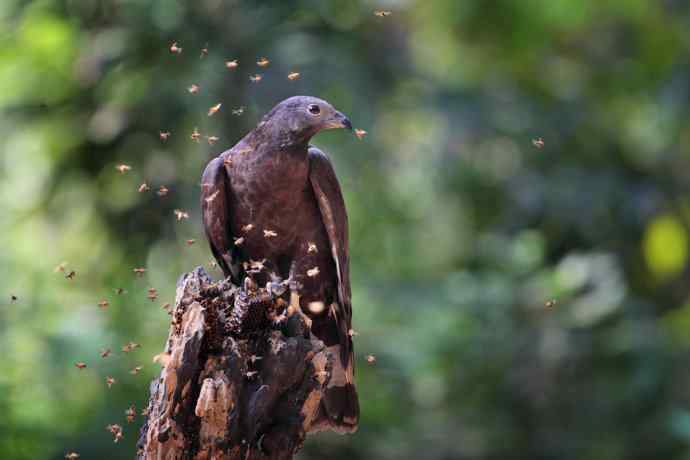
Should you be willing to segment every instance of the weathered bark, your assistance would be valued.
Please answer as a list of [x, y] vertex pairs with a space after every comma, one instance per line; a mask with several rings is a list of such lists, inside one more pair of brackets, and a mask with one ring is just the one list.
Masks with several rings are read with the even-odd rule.
[[172, 325], [164, 353], [160, 355], [163, 368], [160, 376], [151, 383], [148, 413], [138, 444], [138, 459], [188, 459], [201, 460], [224, 459], [279, 460], [290, 459], [301, 447], [308, 432], [319, 430], [315, 425], [323, 391], [328, 380], [332, 361], [323, 344], [310, 333], [300, 314], [289, 315], [285, 296], [290, 295], [285, 282], [277, 280], [258, 290], [248, 280], [240, 289], [226, 281], [215, 284], [201, 267], [193, 272], [183, 275], [178, 282]]

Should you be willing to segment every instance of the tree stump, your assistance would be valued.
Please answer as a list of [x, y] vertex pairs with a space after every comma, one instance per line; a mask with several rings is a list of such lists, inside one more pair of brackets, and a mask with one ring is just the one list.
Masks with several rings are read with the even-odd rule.
[[302, 446], [307, 433], [320, 430], [317, 422], [322, 393], [328, 382], [333, 359], [321, 341], [314, 337], [299, 314], [289, 315], [285, 296], [289, 295], [287, 282], [277, 279], [258, 289], [248, 277], [240, 288], [226, 280], [215, 284], [204, 270], [200, 267], [182, 276], [178, 282], [171, 327], [164, 353], [157, 356], [162, 368], [160, 376], [151, 383], [147, 415], [138, 443], [137, 459], [252, 460], [289, 460]]

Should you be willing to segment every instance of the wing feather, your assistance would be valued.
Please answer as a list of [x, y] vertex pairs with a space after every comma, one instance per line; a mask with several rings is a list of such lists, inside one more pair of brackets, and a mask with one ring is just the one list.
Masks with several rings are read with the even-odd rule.
[[350, 356], [352, 348], [349, 332], [351, 328], [352, 313], [349, 271], [348, 220], [345, 204], [339, 183], [329, 159], [325, 154], [315, 147], [309, 147], [310, 179], [321, 214], [323, 223], [329, 238], [331, 253], [337, 270], [338, 284], [337, 321], [344, 364], [353, 358]]
[[352, 318], [351, 293], [349, 272], [348, 217], [340, 186], [330, 161], [326, 155], [314, 147], [309, 147], [310, 180], [320, 210], [323, 223], [328, 235], [333, 259], [337, 269], [338, 287], [338, 301], [331, 305], [333, 319], [336, 323], [339, 337], [339, 346], [340, 358], [334, 369], [322, 406], [328, 426], [338, 432], [349, 433], [356, 431], [359, 418], [359, 404], [354, 382], [354, 355], [352, 341], [350, 334]]
[[201, 204], [203, 225], [213, 254], [226, 277], [231, 275], [234, 283], [239, 283], [239, 265], [234, 261], [233, 254], [235, 247], [229, 233], [231, 214], [229, 207], [229, 198], [230, 188], [228, 182], [228, 178], [222, 155], [209, 162], [202, 176], [201, 193]]

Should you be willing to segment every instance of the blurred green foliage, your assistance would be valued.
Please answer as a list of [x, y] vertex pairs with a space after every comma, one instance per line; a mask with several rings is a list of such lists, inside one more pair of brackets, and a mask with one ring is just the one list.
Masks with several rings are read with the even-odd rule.
[[[364, 418], [356, 436], [317, 435], [308, 440], [301, 459], [690, 459], [690, 316], [688, 242], [690, 218], [690, 4], [679, 0], [430, 0], [198, 0], [3, 0], [0, 4], [0, 344], [0, 456], [4, 459], [59, 459], [72, 449], [87, 458], [132, 459], [139, 424], [126, 425], [124, 412], [132, 402], [141, 410], [158, 367], [150, 359], [163, 348], [169, 321], [160, 304], [172, 301], [177, 275], [203, 264], [217, 277], [201, 229], [198, 204], [200, 172], [208, 159], [236, 143], [277, 101], [294, 94], [312, 94], [329, 100], [369, 134], [361, 141], [340, 131], [320, 134], [314, 141], [332, 156], [350, 212], [358, 384]], [[115, 445], [104, 427], [111, 422], [125, 425], [125, 440]], [[215, 146], [188, 138], [196, 126], [203, 135], [221, 137]], [[77, 277], [71, 281], [53, 268], [64, 260]], [[131, 339], [143, 345], [128, 355], [119, 350]], [[190, 220], [175, 221], [175, 208], [190, 210]], [[254, 65], [261, 55], [272, 61], [265, 70]], [[150, 286], [161, 294], [153, 303], [145, 297]], [[123, 162], [134, 168], [122, 176], [114, 168]], [[221, 101], [220, 113], [208, 118], [207, 109]], [[184, 49], [178, 56], [167, 49], [174, 40]], [[171, 189], [165, 198], [154, 194], [161, 184]], [[377, 8], [393, 11], [385, 19], [372, 14]], [[224, 68], [228, 59], [239, 59], [237, 70]], [[138, 364], [145, 368], [137, 377], [127, 372]], [[100, 359], [99, 349], [110, 347], [113, 355]], [[371, 352], [378, 357], [373, 367], [363, 358]], [[104, 383], [110, 374], [118, 380], [111, 390]], [[170, 139], [161, 143], [158, 131], [171, 131]], [[298, 81], [287, 80], [290, 70], [302, 73]], [[248, 80], [257, 71], [265, 77], [257, 84]], [[147, 267], [143, 277], [135, 277], [134, 267]], [[103, 312], [96, 304], [103, 298], [111, 303]], [[546, 142], [540, 150], [531, 141], [539, 136]], [[201, 87], [197, 95], [186, 90], [193, 82]], [[137, 193], [144, 180], [153, 190]]]

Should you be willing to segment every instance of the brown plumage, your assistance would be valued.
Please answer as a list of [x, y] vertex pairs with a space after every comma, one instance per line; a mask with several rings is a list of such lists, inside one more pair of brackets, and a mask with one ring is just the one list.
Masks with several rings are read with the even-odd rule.
[[295, 282], [299, 287], [299, 305], [312, 321], [312, 331], [331, 350], [335, 362], [316, 425], [342, 432], [356, 431], [359, 417], [359, 406], [354, 381], [354, 364], [352, 343], [350, 334], [352, 313], [349, 273], [348, 224], [347, 215], [338, 180], [328, 157], [318, 149], [309, 145], [310, 139], [322, 129], [352, 128], [350, 121], [327, 102], [313, 97], [295, 96], [283, 101], [273, 108], [256, 127], [232, 148], [222, 153], [208, 164], [203, 174], [201, 199], [203, 222], [212, 252], [226, 276], [238, 284], [247, 276], [246, 268], [259, 285], [265, 285], [272, 273]]

